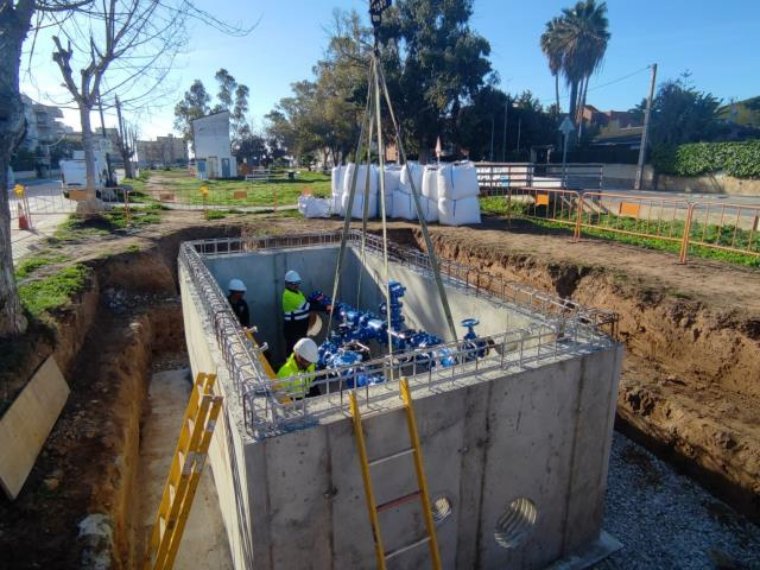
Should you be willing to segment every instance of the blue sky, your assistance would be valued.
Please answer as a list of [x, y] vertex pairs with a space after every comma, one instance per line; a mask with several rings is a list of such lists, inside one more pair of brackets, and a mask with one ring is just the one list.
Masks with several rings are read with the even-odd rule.
[[[601, 109], [629, 109], [646, 95], [649, 79], [648, 64], [658, 62], [658, 83], [690, 70], [693, 85], [726, 101], [760, 95], [760, 0], [725, 0], [718, 4], [701, 0], [607, 0], [611, 37], [602, 69], [591, 80], [588, 102]], [[251, 114], [257, 127], [262, 125], [262, 118], [280, 98], [288, 96], [290, 83], [312, 77], [310, 70], [326, 46], [333, 8], [355, 9], [365, 15], [368, 1], [362, 0], [196, 0], [198, 4], [230, 22], [259, 23], [249, 37], [233, 38], [194, 24], [187, 53], [181, 55], [165, 86], [176, 93], [139, 116], [142, 137], [153, 137], [171, 131], [173, 106], [194, 79], [201, 79], [212, 92], [217, 91], [213, 75], [218, 68], [226, 67], [238, 80], [251, 88]], [[471, 26], [491, 43], [491, 64], [501, 77], [501, 88], [516, 93], [528, 88], [547, 105], [553, 101], [555, 87], [538, 44], [545, 22], [571, 4], [571, 0], [475, 0]], [[39, 38], [32, 76], [26, 75], [21, 89], [37, 100], [61, 102], [60, 79], [44, 48], [47, 37]], [[66, 122], [78, 128], [77, 114], [66, 111]], [[106, 117], [107, 124], [115, 124], [115, 119]]]

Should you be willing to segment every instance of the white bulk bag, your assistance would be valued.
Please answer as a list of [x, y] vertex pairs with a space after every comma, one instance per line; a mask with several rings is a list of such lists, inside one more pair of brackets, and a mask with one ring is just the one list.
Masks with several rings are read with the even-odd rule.
[[326, 199], [318, 198], [311, 196], [300, 196], [298, 199], [298, 210], [305, 218], [324, 218], [329, 217], [331, 209], [331, 203]]
[[476, 195], [458, 200], [453, 200], [446, 198], [441, 198], [438, 202], [438, 210], [440, 218], [441, 225], [457, 226], [467, 224], [481, 224], [480, 204]]
[[342, 195], [332, 195], [330, 203], [331, 210], [331, 214], [335, 215], [344, 216], [344, 211], [342, 205]]
[[[359, 194], [358, 189], [355, 196], [351, 213], [351, 217], [355, 219], [363, 219], [364, 215], [364, 194]], [[378, 201], [378, 195], [376, 192], [370, 194], [368, 216], [368, 220], [377, 217]], [[345, 216], [348, 207], [349, 194], [347, 193], [342, 196], [342, 210]]]
[[413, 197], [411, 195], [400, 190], [398, 190], [393, 193], [392, 205], [393, 207], [391, 217], [409, 220], [416, 220], [417, 216], [416, 209], [414, 205]]
[[345, 170], [345, 167], [341, 165], [332, 168], [331, 181], [331, 192], [333, 196], [338, 196], [342, 195], [343, 191], [343, 178]]
[[438, 195], [437, 185], [438, 177], [438, 167], [427, 165], [424, 170], [422, 184], [422, 195], [432, 200], [438, 200]]
[[367, 181], [367, 168], [370, 168], [369, 183], [370, 194], [377, 194], [378, 188], [378, 173], [376, 168], [372, 165], [361, 164], [358, 167], [352, 163], [347, 165], [343, 177], [343, 195], [350, 193], [354, 172], [357, 171], [356, 188], [357, 195], [364, 194]]
[[411, 194], [412, 190], [412, 182], [414, 182], [414, 186], [417, 192], [421, 192], [423, 171], [423, 167], [416, 163], [411, 162], [405, 164], [402, 168], [401, 174], [400, 187], [399, 189], [404, 193]]
[[389, 194], [395, 191], [400, 187], [401, 181], [401, 175], [402, 171], [400, 166], [395, 165], [386, 165], [384, 179], [385, 191]]
[[[397, 192], [389, 191], [386, 188], [386, 193], [384, 197], [385, 211], [386, 218], [394, 217], [394, 197]], [[381, 205], [378, 200], [378, 210], [377, 215], [379, 219], [383, 213], [380, 209]]]
[[438, 197], [456, 200], [479, 195], [479, 187], [476, 169], [472, 162], [450, 166], [448, 165], [439, 169], [438, 174]]
[[421, 204], [425, 221], [428, 222], [436, 222], [439, 220], [438, 201], [422, 197], [421, 200]]

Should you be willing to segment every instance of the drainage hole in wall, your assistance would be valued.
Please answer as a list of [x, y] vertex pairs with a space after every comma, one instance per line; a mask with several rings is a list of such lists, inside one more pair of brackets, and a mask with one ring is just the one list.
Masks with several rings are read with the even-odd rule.
[[449, 518], [452, 513], [452, 508], [450, 500], [444, 496], [439, 496], [432, 501], [432, 514], [435, 524], [438, 525], [442, 524], [445, 520]]
[[515, 548], [523, 542], [533, 529], [536, 523], [538, 511], [534, 503], [530, 500], [526, 498], [519, 498], [512, 501], [507, 509], [497, 523], [494, 535], [496, 542], [504, 548], [508, 549]]

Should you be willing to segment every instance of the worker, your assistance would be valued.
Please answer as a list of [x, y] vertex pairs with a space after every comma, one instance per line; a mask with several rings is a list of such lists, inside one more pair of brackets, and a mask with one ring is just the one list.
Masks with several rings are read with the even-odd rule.
[[307, 336], [307, 332], [309, 328], [310, 305], [304, 294], [300, 291], [301, 277], [295, 270], [288, 270], [285, 275], [285, 287], [282, 297], [282, 306], [284, 322], [283, 330], [285, 339], [285, 343], [286, 355], [292, 352], [297, 341], [302, 338]]
[[302, 374], [315, 372], [318, 359], [318, 349], [315, 341], [310, 338], [306, 337], [298, 340], [295, 344], [292, 352], [286, 361], [277, 372], [278, 386], [287, 391], [289, 396], [293, 398], [301, 398], [308, 395], [316, 395], [316, 391], [311, 389], [311, 384], [313, 380], [313, 374], [300, 378], [291, 380], [292, 377]]
[[229, 294], [227, 298], [242, 327], [246, 328], [250, 328], [250, 317], [248, 305], [244, 298], [247, 288], [241, 279], [237, 278], [233, 278], [229, 282], [228, 288]]

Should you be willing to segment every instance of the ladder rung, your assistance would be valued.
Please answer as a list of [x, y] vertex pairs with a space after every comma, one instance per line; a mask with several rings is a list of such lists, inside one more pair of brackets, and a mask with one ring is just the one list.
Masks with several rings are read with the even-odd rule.
[[427, 536], [415, 542], [395, 550], [384, 553], [387, 561], [398, 555], [424, 544], [428, 543], [432, 539], [428, 536]]
[[414, 448], [410, 447], [396, 453], [369, 461], [369, 466], [373, 466], [407, 455], [414, 452]]
[[159, 516], [159, 541], [164, 539], [163, 538], [166, 530], [167, 525], [166, 520], [163, 516]]
[[174, 501], [176, 496], [176, 488], [174, 484], [170, 483], [168, 483], [169, 495], [169, 500], [172, 505]]
[[421, 496], [420, 490], [416, 490], [416, 491], [395, 499], [389, 501], [381, 504], [376, 507], [377, 513], [402, 505], [411, 501]]

